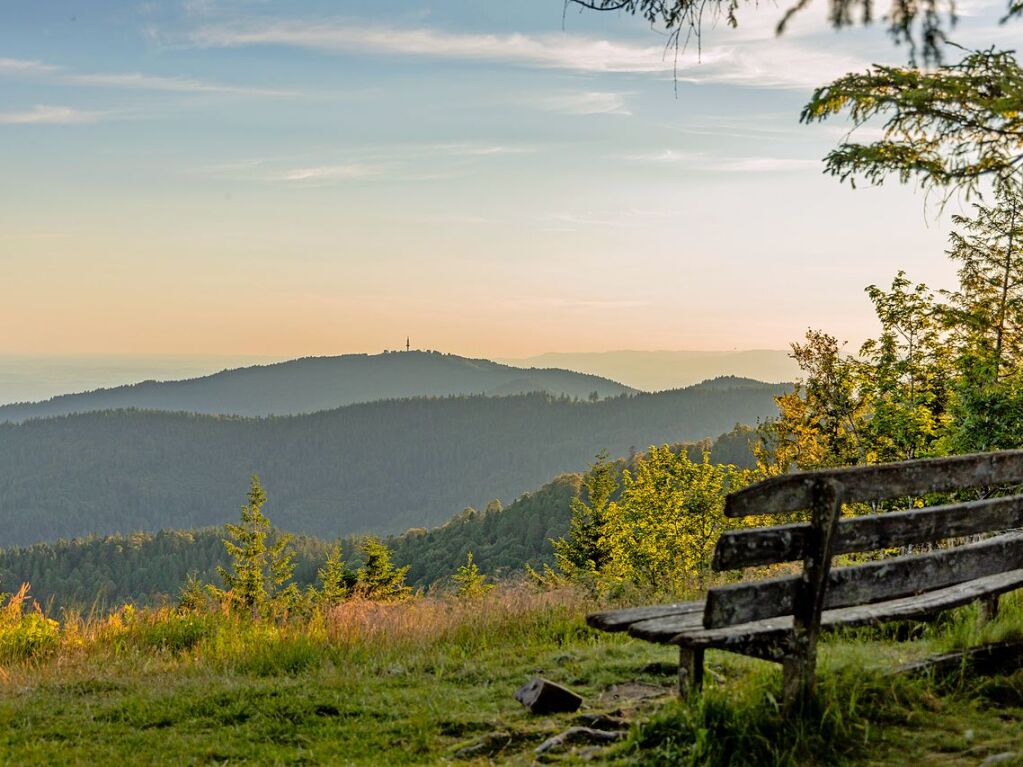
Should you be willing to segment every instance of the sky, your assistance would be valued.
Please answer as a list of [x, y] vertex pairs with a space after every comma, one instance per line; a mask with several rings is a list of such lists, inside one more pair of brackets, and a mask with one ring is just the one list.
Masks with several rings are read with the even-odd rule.
[[[904, 63], [908, 51], [892, 45], [881, 28], [830, 31], [819, 0], [778, 40], [772, 30], [782, 10], [767, 3], [741, 12], [738, 30], [717, 22], [676, 58], [660, 32], [631, 17], [567, 10], [560, 0], [195, 0], [155, 2], [1, 0], [0, 10], [0, 355], [221, 355], [278, 357], [377, 351], [411, 345], [473, 356], [514, 357], [557, 351], [784, 348], [813, 326], [857, 342], [876, 330], [864, 287], [889, 281], [898, 269], [939, 288], [954, 275], [943, 254], [955, 201], [945, 211], [917, 190], [895, 184], [854, 190], [823, 174], [822, 156], [848, 133], [845, 124], [799, 125], [798, 114], [815, 86], [874, 62]], [[996, 26], [1000, 5], [962, 4], [955, 39], [975, 46], [1010, 42], [1021, 28]]]

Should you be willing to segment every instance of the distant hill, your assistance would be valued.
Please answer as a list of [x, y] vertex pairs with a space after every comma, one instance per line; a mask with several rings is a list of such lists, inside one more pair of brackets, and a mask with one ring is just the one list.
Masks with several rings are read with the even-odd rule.
[[456, 509], [481, 506], [493, 498], [512, 499], [560, 474], [586, 466], [600, 448], [619, 456], [657, 444], [694, 441], [725, 432], [737, 423], [752, 423], [776, 413], [774, 398], [787, 387], [727, 378], [671, 392], [622, 396], [591, 402], [541, 394], [408, 399], [354, 405], [308, 415], [256, 419], [145, 411], [108, 411], [0, 424], [0, 528], [5, 546], [95, 534], [219, 525], [236, 517], [251, 472], [260, 472], [270, 496], [269, 515], [282, 528], [324, 537], [370, 532], [389, 533], [440, 524]]
[[595, 392], [600, 399], [634, 391], [628, 387], [598, 376], [564, 370], [514, 367], [482, 359], [472, 359], [442, 353], [414, 351], [304, 358], [291, 361], [226, 370], [210, 375], [178, 381], [151, 381], [75, 394], [62, 395], [42, 402], [0, 405], [0, 421], [20, 422], [32, 418], [125, 408], [246, 416], [289, 415], [327, 410], [350, 404], [416, 396], [501, 395], [544, 392], [557, 396], [588, 398]]
[[507, 359], [502, 361], [512, 365], [554, 367], [607, 377], [644, 391], [658, 391], [683, 387], [708, 379], [723, 376], [736, 376], [771, 382], [795, 381], [799, 373], [797, 365], [789, 356], [789, 352], [781, 350], [748, 350], [744, 351], [614, 351], [595, 353], [550, 353], [519, 360]]
[[44, 355], [13, 355], [0, 353], [0, 406], [12, 403], [35, 402], [61, 395], [119, 386], [146, 380], [179, 380], [208, 375], [225, 369], [279, 362], [287, 357], [249, 356], [101, 354]]

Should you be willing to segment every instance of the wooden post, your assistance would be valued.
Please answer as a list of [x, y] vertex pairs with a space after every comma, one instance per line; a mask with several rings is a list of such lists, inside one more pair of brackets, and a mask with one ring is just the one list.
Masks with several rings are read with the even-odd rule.
[[981, 601], [981, 618], [982, 622], [988, 622], [997, 618], [999, 611], [999, 601], [1000, 595], [996, 594], [992, 594], [984, 597]]
[[822, 479], [815, 483], [813, 490], [812, 516], [799, 590], [793, 614], [794, 618], [793, 643], [792, 651], [783, 661], [783, 698], [786, 711], [803, 708], [813, 697], [815, 688], [816, 651], [821, 619], [831, 565], [833, 542], [841, 510], [842, 486], [834, 479]]
[[679, 695], [684, 698], [693, 693], [698, 693], [702, 689], [704, 658], [704, 649], [696, 648], [680, 647], [679, 678]]

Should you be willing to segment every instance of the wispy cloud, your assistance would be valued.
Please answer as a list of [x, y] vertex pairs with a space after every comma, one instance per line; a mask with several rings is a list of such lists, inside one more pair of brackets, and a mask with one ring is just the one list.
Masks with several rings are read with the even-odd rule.
[[537, 151], [536, 147], [525, 145], [505, 145], [461, 143], [440, 143], [408, 148], [413, 154], [442, 153], [453, 156], [470, 157], [481, 157], [507, 155], [530, 154]]
[[691, 67], [679, 72], [679, 80], [771, 88], [813, 89], [849, 72], [863, 70], [869, 66], [870, 60], [834, 49], [825, 49], [785, 38], [767, 41], [756, 41], [715, 49], [716, 58], [708, 63], [704, 55], [707, 68]]
[[800, 171], [807, 170], [821, 170], [823, 166], [820, 159], [808, 159], [765, 157], [745, 157], [726, 160], [719, 163], [716, 167], [720, 170], [727, 172], [755, 173]]
[[58, 71], [58, 67], [34, 60], [28, 60], [8, 58], [0, 58], [0, 75], [19, 74], [46, 74]]
[[37, 105], [31, 110], [19, 112], [8, 112], [0, 113], [0, 124], [13, 125], [44, 124], [73, 124], [94, 123], [105, 117], [110, 113], [91, 111], [85, 111], [66, 106]]
[[612, 114], [629, 116], [633, 113], [627, 108], [627, 94], [620, 92], [596, 91], [585, 91], [559, 94], [543, 98], [538, 105], [545, 110], [575, 115]]
[[[674, 68], [674, 57], [659, 45], [637, 45], [566, 34], [548, 35], [454, 33], [431, 28], [400, 28], [345, 22], [266, 21], [204, 26], [193, 32], [191, 38], [195, 44], [210, 47], [227, 47], [253, 45], [280, 45], [307, 48], [330, 52], [360, 52], [508, 62], [532, 66], [596, 72], [666, 72]], [[695, 53], [681, 54], [681, 63], [696, 63]]]
[[365, 179], [384, 174], [388, 168], [384, 166], [356, 163], [340, 164], [295, 168], [268, 177], [269, 180], [287, 182], [307, 182], [320, 183], [337, 181]]
[[451, 32], [431, 27], [408, 28], [373, 25], [346, 20], [312, 22], [292, 20], [267, 20], [203, 25], [189, 35], [194, 45], [209, 47], [231, 47], [261, 45], [290, 46], [332, 53], [395, 55], [486, 61], [541, 68], [551, 68], [590, 73], [648, 73], [698, 83], [717, 83], [775, 88], [809, 88], [854, 69], [864, 68], [867, 62], [835, 50], [813, 49], [792, 38], [779, 40], [733, 39], [728, 45], [676, 51], [661, 45], [608, 40], [572, 34], [488, 34]]
[[782, 158], [770, 156], [747, 156], [739, 157], [717, 156], [707, 153], [670, 149], [663, 149], [644, 153], [626, 155], [623, 159], [635, 162], [656, 164], [683, 165], [694, 170], [713, 172], [744, 173], [758, 173], [799, 171], [811, 169], [818, 170], [822, 167], [820, 159], [790, 158]]
[[85, 87], [144, 90], [183, 93], [206, 93], [277, 97], [295, 95], [293, 91], [224, 84], [185, 77], [173, 77], [135, 73], [77, 73], [60, 66], [39, 61], [8, 58], [0, 58], [0, 77], [25, 77], [50, 79], [60, 83]]
[[636, 162], [668, 164], [692, 164], [706, 161], [706, 154], [702, 153], [671, 149], [662, 149], [627, 155], [623, 159]]
[[229, 85], [182, 77], [170, 77], [147, 75], [139, 73], [124, 73], [122, 74], [65, 74], [60, 79], [70, 84], [94, 87], [119, 88], [184, 93], [206, 93], [229, 94], [276, 97], [294, 95], [292, 91]]
[[453, 178], [453, 171], [467, 171], [491, 158], [529, 154], [539, 151], [538, 147], [526, 145], [451, 142], [447, 143], [419, 143], [351, 147], [342, 153], [327, 150], [284, 156], [237, 159], [193, 168], [192, 173], [216, 178], [246, 181], [283, 183], [296, 185], [321, 186], [375, 179], [397, 181], [430, 181]]

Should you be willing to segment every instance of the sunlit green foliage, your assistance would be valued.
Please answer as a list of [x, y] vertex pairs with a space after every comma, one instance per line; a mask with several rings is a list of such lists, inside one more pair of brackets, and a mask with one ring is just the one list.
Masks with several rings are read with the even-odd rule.
[[39, 605], [28, 597], [29, 584], [22, 585], [18, 592], [10, 595], [0, 594], [0, 665], [44, 656], [55, 652], [60, 642], [59, 627], [57, 622], [45, 616]]
[[728, 492], [744, 487], [764, 472], [713, 463], [709, 451], [694, 460], [689, 451], [678, 447], [655, 447], [637, 456], [621, 473], [622, 488], [618, 493], [618, 472], [601, 453], [583, 480], [579, 496], [573, 501], [573, 521], [565, 538], [554, 541], [558, 569], [534, 573], [536, 580], [547, 587], [567, 580], [585, 584], [599, 592], [635, 587], [647, 592], [674, 597], [701, 588], [710, 572], [710, 562], [714, 544], [722, 531], [735, 525], [724, 518], [724, 499]]
[[493, 589], [495, 585], [487, 582], [487, 578], [473, 560], [472, 552], [468, 552], [466, 562], [460, 566], [452, 577], [453, 582], [457, 585], [457, 595], [470, 599], [477, 599]]
[[724, 500], [727, 493], [747, 485], [755, 476], [754, 472], [711, 462], [709, 454], [705, 454], [702, 461], [692, 461], [685, 451], [677, 451], [665, 446], [652, 448], [631, 470], [624, 470], [621, 498], [610, 507], [604, 534], [613, 555], [606, 572], [617, 581], [633, 583], [651, 590], [671, 595], [680, 594], [701, 587], [710, 571], [710, 562], [714, 545], [723, 530], [734, 525], [724, 518]]
[[957, 216], [948, 256], [959, 265], [959, 287], [938, 295], [899, 272], [888, 291], [872, 285], [867, 289], [883, 332], [865, 343], [857, 356], [843, 353], [835, 337], [811, 330], [805, 343], [792, 347], [805, 376], [793, 392], [779, 398], [780, 417], [761, 427], [761, 462], [767, 471], [880, 462], [1023, 446], [1023, 227], [1020, 194], [1001, 189], [995, 206], [975, 206], [974, 217]]
[[391, 551], [385, 544], [375, 537], [366, 537], [360, 547], [365, 562], [357, 571], [354, 592], [363, 598], [386, 601], [396, 601], [404, 599], [411, 595], [411, 588], [405, 583], [408, 567], [395, 567], [391, 560]]
[[344, 560], [342, 547], [339, 542], [332, 547], [323, 566], [318, 570], [319, 590], [315, 592], [316, 600], [322, 605], [328, 606], [339, 603], [349, 596], [355, 583], [355, 576], [347, 570]]

